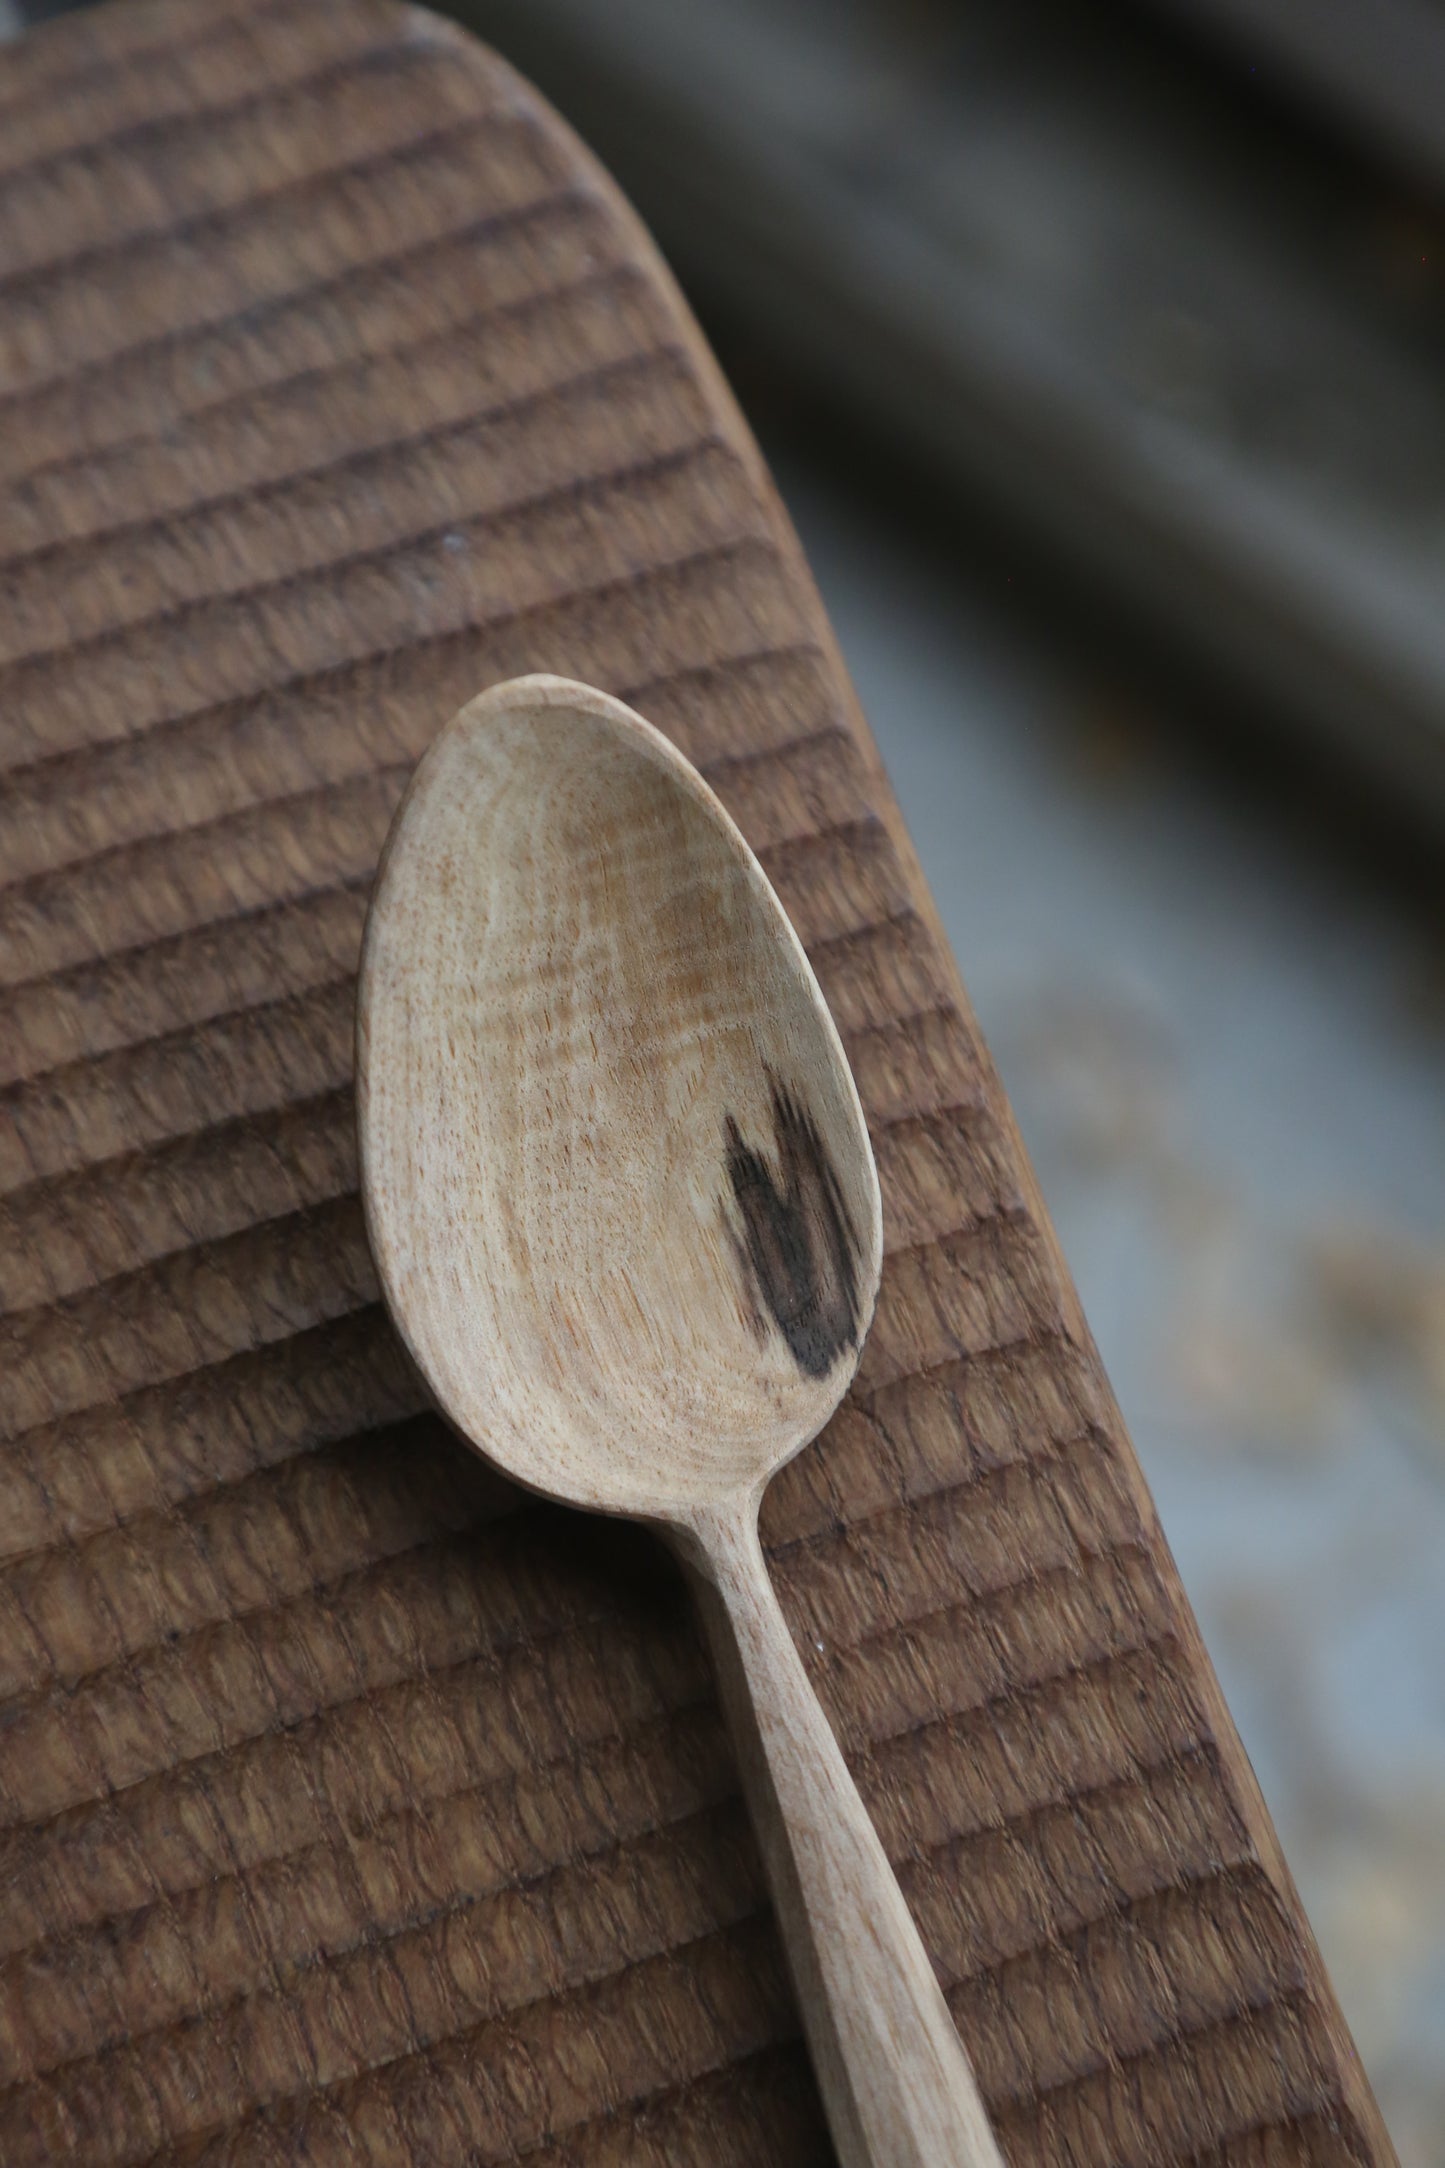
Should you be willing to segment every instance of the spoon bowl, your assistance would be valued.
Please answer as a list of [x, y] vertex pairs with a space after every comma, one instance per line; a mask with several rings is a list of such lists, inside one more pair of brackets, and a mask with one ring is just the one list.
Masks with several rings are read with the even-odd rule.
[[852, 1379], [879, 1285], [883, 1244], [877, 1172], [846, 1055], [806, 956], [760, 866], [712, 791], [663, 736], [613, 698], [555, 677], [529, 677], [492, 689], [460, 712], [422, 761], [395, 817], [367, 922], [358, 992], [357, 1094], [364, 1208], [381, 1283], [397, 1329], [445, 1414], [476, 1448], [522, 1483], [566, 1502], [658, 1523], [692, 1573], [843, 2168], [1001, 2168], [963, 2049], [884, 1854], [813, 1692], [773, 1592], [757, 1537], [757, 1506], [769, 1475], [821, 1429]]
[[606, 696], [561, 680], [531, 677], [486, 693], [466, 708], [423, 761], [396, 820], [366, 937], [360, 987], [359, 1105], [369, 1234], [388, 1300], [413, 1356], [451, 1421], [521, 1482], [581, 1506], [667, 1521], [758, 1484], [819, 1430], [849, 1383], [882, 1266], [877, 1178], [853, 1078], [807, 958], [746, 843], [701, 778], [658, 731]]

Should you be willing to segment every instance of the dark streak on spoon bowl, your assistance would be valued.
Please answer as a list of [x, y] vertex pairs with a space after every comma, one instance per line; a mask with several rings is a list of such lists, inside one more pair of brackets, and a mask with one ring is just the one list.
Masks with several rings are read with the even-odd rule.
[[780, 1331], [797, 1365], [806, 1375], [823, 1378], [843, 1352], [857, 1345], [859, 1335], [858, 1238], [816, 1123], [804, 1104], [770, 1074], [777, 1177], [765, 1154], [745, 1141], [731, 1113], [726, 1118], [726, 1171], [736, 1212], [727, 1219], [752, 1313], [762, 1330], [764, 1310]]

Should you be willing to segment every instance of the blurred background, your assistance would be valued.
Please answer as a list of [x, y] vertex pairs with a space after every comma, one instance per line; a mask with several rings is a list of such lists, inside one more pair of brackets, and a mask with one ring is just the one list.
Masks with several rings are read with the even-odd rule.
[[[1012, 0], [1007, 9], [947, 0], [450, 0], [462, 18], [541, 86], [613, 169], [668, 253], [754, 425], [804, 541], [1036, 1165], [1184, 1576], [1406, 2167], [1445, 2168], [1445, 525], [1445, 11], [1436, 0]], [[0, 32], [59, 11], [52, 0], [0, 0]]]

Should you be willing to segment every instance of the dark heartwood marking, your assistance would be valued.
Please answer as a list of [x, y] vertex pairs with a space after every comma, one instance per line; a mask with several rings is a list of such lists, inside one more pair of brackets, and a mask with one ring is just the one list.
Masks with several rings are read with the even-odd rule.
[[800, 1370], [823, 1378], [843, 1351], [857, 1344], [859, 1323], [857, 1272], [858, 1237], [846, 1207], [837, 1176], [811, 1115], [774, 1076], [770, 1081], [778, 1178], [763, 1154], [744, 1141], [734, 1117], [726, 1117], [726, 1169], [741, 1228], [730, 1213], [727, 1221], [755, 1316], [766, 1312], [782, 1333]]

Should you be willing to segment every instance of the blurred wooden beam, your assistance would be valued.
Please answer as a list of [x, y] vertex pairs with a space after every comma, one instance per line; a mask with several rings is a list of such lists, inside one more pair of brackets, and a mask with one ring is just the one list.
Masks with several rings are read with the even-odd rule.
[[925, 466], [995, 500], [1196, 656], [1222, 661], [1308, 760], [1327, 745], [1432, 820], [1445, 820], [1445, 637], [1439, 536], [1445, 532], [1445, 403], [1434, 348], [1445, 323], [1428, 261], [1435, 234], [1377, 178], [1281, 139], [1272, 112], [1253, 112], [1233, 83], [1179, 67], [1177, 47], [1126, 15], [1080, 16], [1053, 0], [1021, 0], [1007, 11], [850, 12], [845, 22], [800, 0], [721, 7], [678, 0], [462, 0], [457, 11], [528, 71], [608, 158], [705, 304], [743, 325], [803, 381], [843, 401]]
[[1445, 185], [1445, 15], [1422, 0], [1259, 0], [1149, 0], [1162, 13], [1231, 43], [1245, 65], [1261, 65], [1327, 105], [1332, 115], [1369, 138], [1391, 160], [1409, 162], [1431, 185]]

